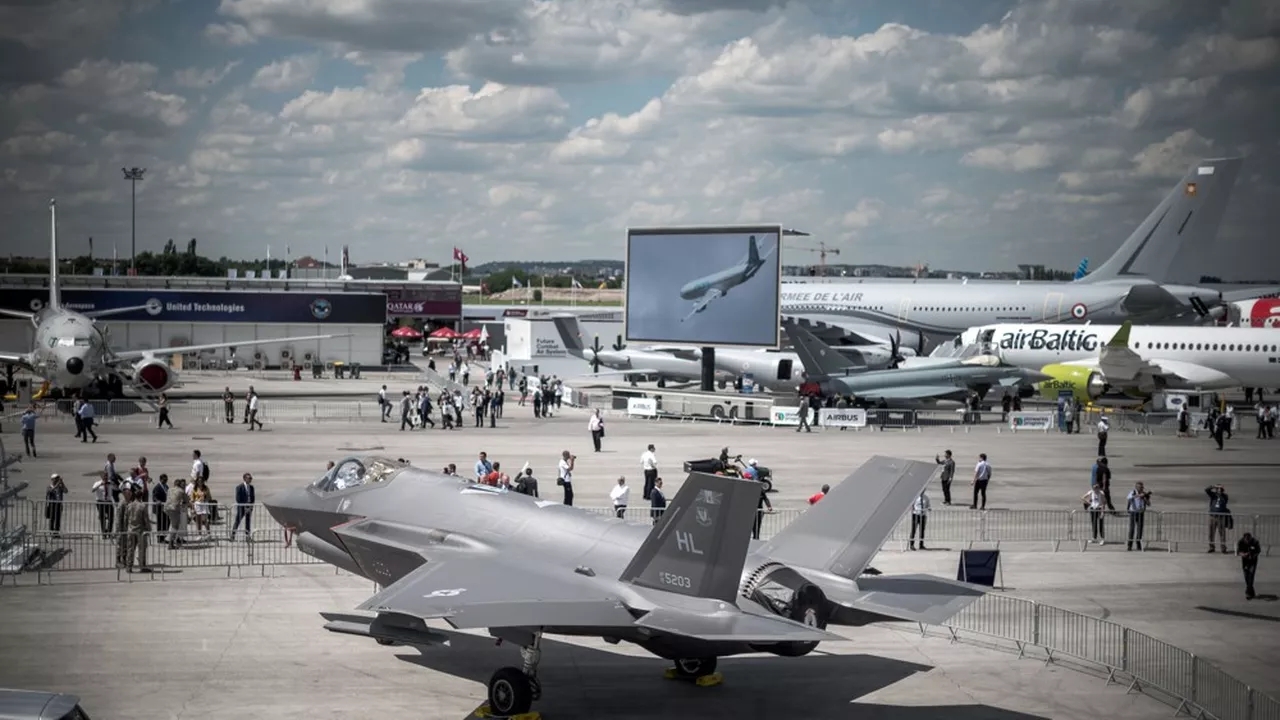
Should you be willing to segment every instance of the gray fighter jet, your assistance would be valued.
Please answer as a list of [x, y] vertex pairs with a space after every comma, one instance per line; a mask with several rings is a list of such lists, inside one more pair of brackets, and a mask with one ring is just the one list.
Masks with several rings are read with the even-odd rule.
[[489, 713], [499, 716], [526, 714], [542, 691], [537, 675], [543, 634], [598, 637], [612, 643], [628, 641], [674, 663], [667, 676], [707, 685], [718, 683], [717, 657], [763, 652], [785, 657], [805, 656], [823, 641], [847, 640], [826, 630], [831, 625], [857, 626], [888, 620], [942, 623], [982, 595], [982, 589], [930, 576], [862, 576], [866, 566], [936, 470], [936, 464], [875, 456], [768, 542], [751, 540], [762, 486], [754, 481], [696, 473], [689, 475], [655, 526], [637, 524], [376, 457], [348, 457], [311, 485], [278, 495], [266, 504], [275, 520], [295, 530], [300, 550], [374, 582], [382, 589], [357, 608], [373, 614], [322, 613], [329, 631], [370, 637], [385, 645], [433, 645], [447, 638], [424, 621], [440, 618], [456, 629], [487, 628], [492, 636], [521, 648], [522, 666], [497, 669], [488, 682]]

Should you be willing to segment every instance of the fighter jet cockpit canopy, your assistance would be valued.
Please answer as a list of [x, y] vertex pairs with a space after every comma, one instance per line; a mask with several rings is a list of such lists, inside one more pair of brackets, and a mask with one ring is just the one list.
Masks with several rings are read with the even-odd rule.
[[323, 493], [337, 492], [350, 489], [368, 484], [388, 481], [404, 468], [408, 467], [409, 463], [380, 457], [368, 456], [370, 457], [348, 457], [336, 463], [334, 467], [312, 485], [313, 489]]

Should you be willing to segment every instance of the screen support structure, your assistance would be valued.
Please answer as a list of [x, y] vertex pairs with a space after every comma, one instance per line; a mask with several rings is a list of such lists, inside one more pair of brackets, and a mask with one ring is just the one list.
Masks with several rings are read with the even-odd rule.
[[715, 356], [715, 347], [701, 347], [700, 360], [701, 364], [700, 371], [700, 390], [706, 392], [711, 392], [715, 390], [716, 363]]

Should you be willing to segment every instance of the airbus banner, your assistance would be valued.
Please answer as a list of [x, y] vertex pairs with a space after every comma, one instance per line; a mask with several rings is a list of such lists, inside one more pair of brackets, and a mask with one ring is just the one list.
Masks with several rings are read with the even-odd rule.
[[633, 397], [628, 399], [627, 404], [627, 415], [630, 417], [655, 417], [657, 414], [657, 409], [656, 400], [649, 398], [637, 398]]
[[865, 409], [857, 408], [840, 409], [836, 408], [822, 408], [819, 413], [819, 426], [824, 427], [847, 428], [862, 428], [867, 426], [867, 413]]
[[775, 406], [770, 407], [770, 422], [772, 425], [793, 426], [799, 426], [799, 414], [800, 408], [797, 406], [793, 407]]
[[1012, 412], [1009, 416], [1009, 426], [1013, 431], [1026, 430], [1032, 430], [1047, 431], [1056, 426], [1056, 417], [1054, 413], [1046, 412]]
[[[139, 306], [147, 308], [111, 317], [110, 321], [278, 324], [384, 324], [387, 316], [387, 298], [383, 293], [242, 292], [93, 289], [64, 289], [61, 302], [69, 309], [84, 312]], [[48, 291], [38, 288], [0, 288], [0, 307], [23, 311], [39, 311], [48, 300]]]

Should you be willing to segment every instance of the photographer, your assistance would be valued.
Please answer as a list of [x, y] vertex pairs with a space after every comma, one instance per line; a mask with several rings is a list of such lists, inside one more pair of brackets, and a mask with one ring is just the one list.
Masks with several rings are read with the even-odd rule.
[[562, 452], [562, 458], [558, 465], [558, 474], [557, 485], [562, 486], [564, 495], [564, 504], [568, 506], [572, 506], [574, 496], [572, 482], [572, 473], [574, 469], [576, 461], [576, 455], [571, 454], [567, 449]]
[[1151, 491], [1146, 491], [1142, 482], [1137, 482], [1127, 497], [1127, 510], [1129, 514], [1129, 526], [1127, 550], [1135, 550], [1135, 544], [1138, 551], [1144, 550], [1142, 545], [1144, 529], [1145, 512], [1151, 503]]

